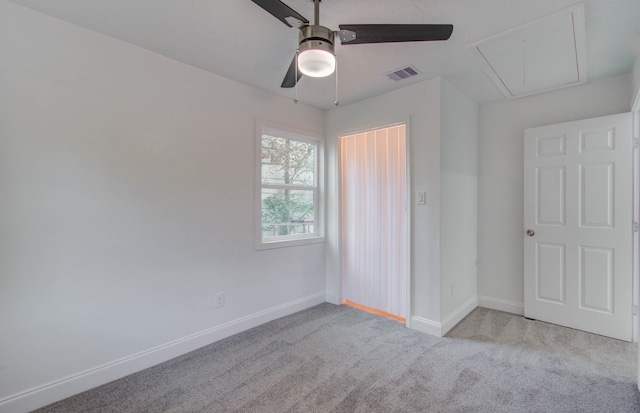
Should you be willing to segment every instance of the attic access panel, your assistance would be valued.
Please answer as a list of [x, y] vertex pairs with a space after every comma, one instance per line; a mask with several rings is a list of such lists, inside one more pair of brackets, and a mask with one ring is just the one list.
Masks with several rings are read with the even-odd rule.
[[552, 90], [586, 83], [586, 53], [584, 17], [584, 5], [581, 3], [575, 6], [504, 32], [472, 44], [467, 47], [478, 57], [483, 68], [505, 96], [510, 99], [526, 96]]

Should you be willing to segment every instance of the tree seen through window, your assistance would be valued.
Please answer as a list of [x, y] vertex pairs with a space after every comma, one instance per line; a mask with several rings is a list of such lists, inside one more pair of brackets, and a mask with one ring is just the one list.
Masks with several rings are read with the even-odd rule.
[[261, 173], [262, 177], [262, 206], [261, 210], [262, 232], [263, 238], [293, 236], [315, 233], [315, 211], [316, 179], [315, 174], [317, 145], [313, 143], [263, 134], [262, 141]]

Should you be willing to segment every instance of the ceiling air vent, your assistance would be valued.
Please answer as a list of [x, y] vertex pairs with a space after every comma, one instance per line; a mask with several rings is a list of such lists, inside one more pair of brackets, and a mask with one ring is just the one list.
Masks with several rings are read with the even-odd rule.
[[420, 73], [415, 67], [411, 66], [407, 66], [399, 69], [394, 70], [385, 74], [386, 77], [391, 80], [398, 81], [419, 75]]

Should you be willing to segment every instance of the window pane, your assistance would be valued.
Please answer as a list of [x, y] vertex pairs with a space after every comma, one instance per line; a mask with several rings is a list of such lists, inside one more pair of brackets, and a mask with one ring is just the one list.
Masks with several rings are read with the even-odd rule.
[[262, 188], [262, 238], [274, 238], [288, 236], [295, 236], [305, 234], [313, 234], [315, 230], [314, 213], [314, 191], [300, 190], [268, 189]]
[[283, 184], [306, 185], [314, 186], [315, 155], [316, 149], [315, 144], [266, 135], [262, 135], [262, 183], [276, 185]]

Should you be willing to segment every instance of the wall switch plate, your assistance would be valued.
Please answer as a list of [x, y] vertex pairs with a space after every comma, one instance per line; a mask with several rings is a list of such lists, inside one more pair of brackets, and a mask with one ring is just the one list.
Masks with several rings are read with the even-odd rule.
[[421, 191], [417, 192], [417, 204], [420, 205], [425, 205], [426, 203], [426, 192], [424, 191]]
[[632, 305], [632, 315], [638, 315], [638, 306], [636, 305]]
[[224, 305], [224, 293], [222, 292], [215, 294], [215, 299], [214, 304], [215, 308], [223, 307]]

